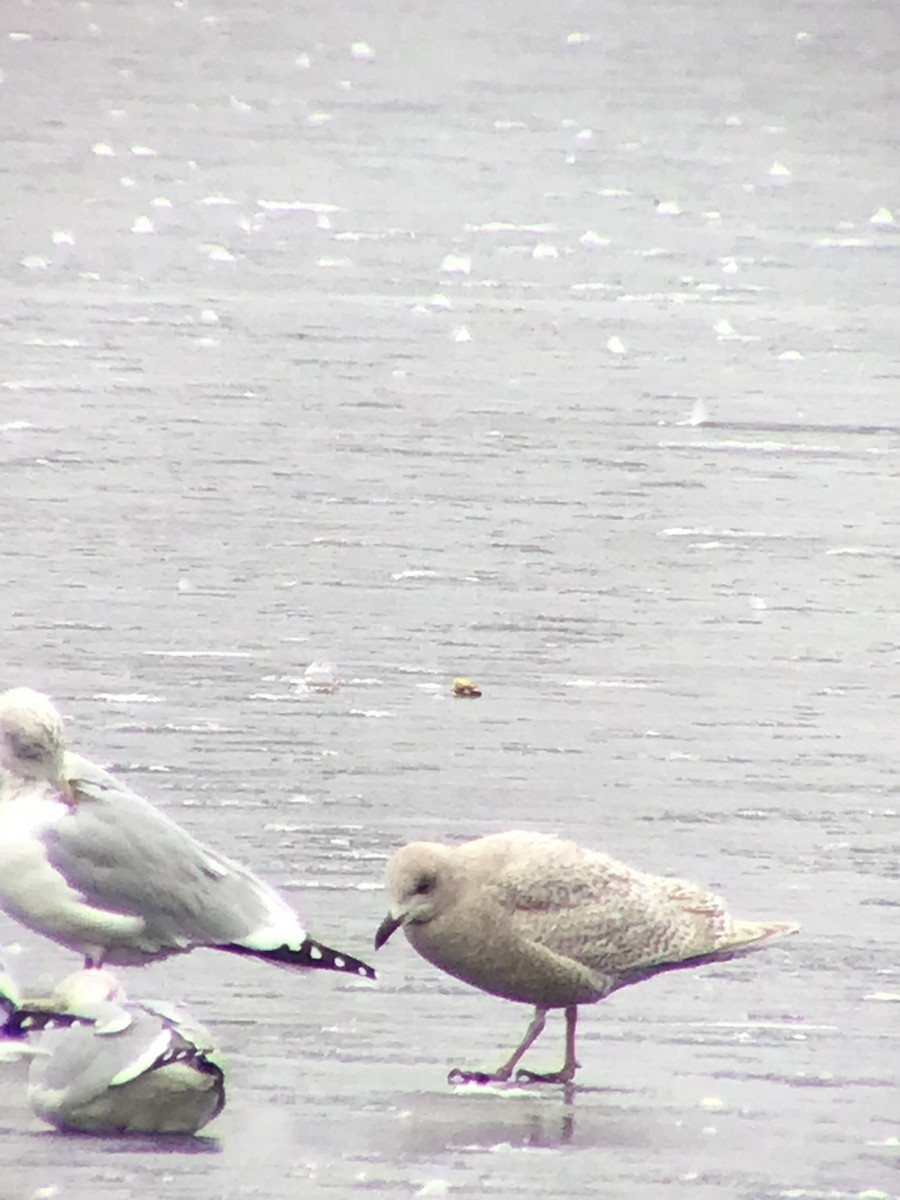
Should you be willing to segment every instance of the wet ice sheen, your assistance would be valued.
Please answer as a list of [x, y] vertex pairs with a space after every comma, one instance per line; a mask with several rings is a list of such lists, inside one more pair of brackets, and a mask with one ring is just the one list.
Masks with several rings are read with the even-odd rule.
[[[774, 1200], [789, 1191], [842, 1198], [896, 1190], [896, 1003], [859, 998], [900, 992], [895, 963], [896, 615], [896, 225], [898, 169], [883, 97], [893, 88], [900, 32], [891, 7], [837, 1], [802, 16], [793, 5], [605, 4], [401, 6], [370, 6], [37, 5], [21, 9], [2, 56], [5, 224], [0, 369], [4, 687], [24, 681], [62, 698], [84, 737], [180, 823], [279, 886], [301, 887], [309, 924], [338, 944], [365, 945], [382, 906], [372, 888], [393, 848], [411, 838], [457, 840], [515, 826], [562, 832], [654, 870], [708, 880], [741, 912], [790, 913], [803, 936], [753, 963], [650, 982], [592, 1012], [583, 1047], [598, 1081], [572, 1097], [451, 1096], [441, 1084], [457, 1046], [488, 1062], [510, 1032], [507, 1009], [407, 956], [373, 994], [201, 954], [143, 970], [139, 993], [182, 994], [234, 1059], [231, 1104], [193, 1154], [41, 1137], [2, 1079], [0, 1174], [18, 1200], [43, 1189], [104, 1199], [163, 1190], [174, 1200], [259, 1190], [274, 1200], [362, 1193], [364, 1175], [398, 1196], [445, 1178], [463, 1195]], [[326, 650], [341, 664], [342, 691], [321, 701], [291, 692], [313, 654]], [[166, 727], [149, 727], [147, 704], [98, 700], [99, 693], [164, 696]], [[458, 674], [478, 679], [485, 698], [465, 707], [441, 691]], [[59, 979], [67, 956], [30, 939], [35, 972]], [[263, 833], [288, 810], [310, 818], [298, 832]], [[567, 687], [578, 679], [646, 681], [645, 688]], [[315, 834], [347, 828], [356, 857]], [[469, 256], [471, 271], [440, 272], [447, 255]], [[702, 400], [709, 420], [673, 430]], [[129, 232], [142, 212], [158, 227], [154, 237]], [[703, 1113], [706, 1096], [728, 1098], [722, 1113]], [[353, 61], [354, 42], [372, 48], [374, 61]], [[712, 533], [665, 538], [671, 527]]]

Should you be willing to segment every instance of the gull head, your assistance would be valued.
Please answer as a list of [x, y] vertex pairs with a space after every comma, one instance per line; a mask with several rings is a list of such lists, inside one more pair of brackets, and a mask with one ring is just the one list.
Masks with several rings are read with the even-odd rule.
[[47, 696], [28, 688], [16, 688], [0, 693], [0, 766], [19, 779], [49, 783], [59, 786], [62, 782], [65, 754], [65, 732], [62, 719], [52, 701]]
[[99, 1006], [111, 1002], [120, 1004], [125, 1002], [126, 996], [123, 987], [113, 973], [106, 969], [94, 967], [76, 970], [59, 983], [54, 990], [53, 999], [62, 1011], [74, 1015], [88, 1015]]
[[375, 933], [375, 948], [380, 948], [398, 927], [429, 922], [452, 904], [456, 889], [456, 876], [453, 869], [452, 848], [435, 843], [420, 842], [407, 844], [395, 854], [388, 864], [385, 884], [390, 903], [390, 911]]
[[62, 1015], [91, 1023], [96, 1033], [102, 1035], [113, 1035], [129, 1028], [133, 1023], [133, 1018], [124, 1006], [127, 1000], [125, 992], [118, 980], [109, 970], [97, 967], [76, 970], [57, 985], [50, 1002], [52, 1007]]

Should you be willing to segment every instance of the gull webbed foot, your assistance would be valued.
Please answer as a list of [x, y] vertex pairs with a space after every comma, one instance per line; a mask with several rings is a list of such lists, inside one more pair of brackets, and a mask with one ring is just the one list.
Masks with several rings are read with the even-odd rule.
[[559, 1071], [547, 1073], [539, 1073], [524, 1069], [519, 1069], [514, 1076], [514, 1082], [518, 1084], [551, 1083], [559, 1083], [563, 1084], [572, 1083], [577, 1066], [571, 1068], [565, 1067]]
[[508, 1082], [510, 1072], [502, 1070], [498, 1072], [470, 1071], [454, 1067], [448, 1074], [448, 1083], [455, 1086], [460, 1084], [473, 1083], [484, 1085], [499, 1082]]

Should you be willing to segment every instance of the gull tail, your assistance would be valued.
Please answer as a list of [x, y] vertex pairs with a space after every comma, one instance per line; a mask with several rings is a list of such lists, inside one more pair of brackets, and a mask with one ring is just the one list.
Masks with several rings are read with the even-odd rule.
[[737, 920], [732, 922], [731, 927], [721, 946], [722, 950], [732, 952], [736, 954], [749, 953], [783, 937], [797, 932], [800, 927], [796, 923], [781, 921], [759, 921]]
[[352, 974], [360, 978], [375, 979], [377, 974], [372, 967], [363, 961], [326, 946], [311, 938], [307, 937], [298, 948], [286, 945], [269, 949], [256, 949], [238, 944], [229, 944], [218, 947], [230, 952], [261, 959], [290, 967], [304, 969], [320, 969]]
[[800, 927], [796, 923], [781, 921], [755, 921], [730, 919], [727, 929], [708, 951], [697, 956], [685, 960], [685, 965], [696, 965], [703, 963], [724, 962], [747, 955], [764, 948], [773, 942], [798, 931]]
[[621, 972], [618, 987], [626, 986], [652, 977], [661, 973], [726, 962], [752, 953], [783, 937], [798, 931], [800, 927], [793, 922], [777, 922], [736, 920], [729, 923], [728, 931], [711, 949], [698, 952], [678, 960], [636, 965]]

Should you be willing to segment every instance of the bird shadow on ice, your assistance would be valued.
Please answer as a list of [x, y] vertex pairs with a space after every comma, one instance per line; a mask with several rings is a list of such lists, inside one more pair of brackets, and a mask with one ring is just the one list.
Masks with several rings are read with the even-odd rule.
[[29, 1129], [17, 1132], [17, 1136], [26, 1137], [35, 1145], [42, 1142], [66, 1148], [60, 1152], [67, 1159], [77, 1155], [77, 1147], [82, 1146], [91, 1156], [96, 1150], [105, 1156], [120, 1154], [157, 1155], [165, 1154], [192, 1155], [219, 1154], [223, 1148], [221, 1139], [213, 1135], [169, 1134], [156, 1136], [144, 1134], [101, 1135], [74, 1131], [63, 1131], [48, 1129]]
[[416, 1154], [449, 1148], [488, 1152], [504, 1147], [553, 1149], [569, 1146], [639, 1146], [652, 1144], [657, 1136], [656, 1121], [635, 1100], [638, 1093], [621, 1089], [570, 1087], [531, 1088], [465, 1084], [444, 1093], [417, 1093], [395, 1098], [396, 1118], [393, 1129], [399, 1154]]

